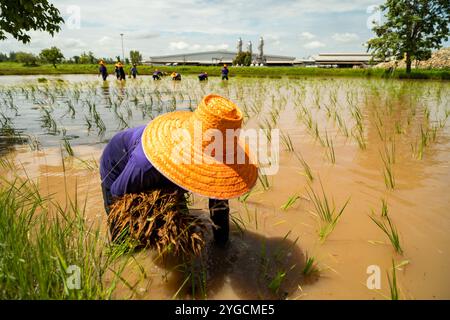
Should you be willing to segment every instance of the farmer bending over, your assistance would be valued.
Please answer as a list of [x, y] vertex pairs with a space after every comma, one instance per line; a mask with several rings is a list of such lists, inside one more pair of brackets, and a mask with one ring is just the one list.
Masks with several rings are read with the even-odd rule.
[[[229, 236], [229, 210], [228, 199], [237, 197], [249, 191], [257, 181], [257, 166], [250, 160], [248, 145], [243, 145], [236, 136], [232, 137], [231, 144], [227, 139], [227, 129], [236, 130], [241, 129], [242, 113], [234, 103], [218, 95], [207, 95], [194, 112], [186, 111], [173, 111], [159, 116], [146, 125], [130, 129], [117, 133], [105, 147], [100, 163], [100, 170], [105, 209], [108, 215], [114, 198], [130, 193], [139, 193], [154, 189], [169, 187], [179, 188], [183, 192], [192, 192], [209, 198], [210, 216], [215, 226], [213, 230], [215, 242], [221, 245], [227, 243]], [[223, 144], [213, 143], [215, 139], [207, 138], [211, 128], [223, 135]], [[199, 141], [193, 141], [199, 137], [198, 130], [202, 133]]]
[[172, 80], [179, 81], [181, 80], [181, 74], [176, 72], [172, 72], [171, 76]]
[[199, 81], [204, 81], [208, 80], [208, 76], [207, 72], [202, 72], [198, 75]]
[[153, 80], [161, 80], [162, 72], [160, 70], [156, 69], [153, 73]]

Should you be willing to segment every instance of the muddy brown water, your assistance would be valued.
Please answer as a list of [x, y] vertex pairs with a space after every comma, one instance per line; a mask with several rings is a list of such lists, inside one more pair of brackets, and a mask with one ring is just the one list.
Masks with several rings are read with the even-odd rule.
[[[401, 299], [450, 299], [450, 254], [450, 194], [450, 139], [449, 112], [450, 82], [439, 82], [320, 78], [295, 80], [283, 79], [232, 79], [226, 84], [212, 77], [207, 83], [200, 83], [193, 77], [186, 77], [178, 84], [165, 79], [155, 83], [147, 77], [121, 85], [113, 81], [103, 85], [95, 76], [69, 75], [38, 80], [39, 76], [21, 77], [0, 77], [0, 98], [3, 128], [0, 143], [2, 157], [20, 165], [30, 177], [38, 182], [42, 193], [64, 202], [68, 193], [72, 198], [76, 189], [79, 198], [87, 201], [87, 222], [98, 222], [106, 235], [106, 224], [98, 170], [98, 161], [104, 146], [114, 133], [124, 128], [144, 124], [159, 113], [193, 109], [205, 94], [218, 93], [235, 101], [246, 114], [245, 128], [276, 127], [289, 136], [296, 153], [302, 155], [315, 179], [310, 183], [297, 156], [280, 141], [279, 171], [268, 177], [269, 187], [266, 191], [260, 182], [245, 201], [232, 200], [233, 225], [230, 244], [226, 249], [217, 248], [209, 240], [203, 256], [193, 267], [195, 276], [205, 286], [195, 289], [177, 260], [161, 262], [152, 251], [137, 252], [135, 262], [129, 264], [123, 274], [130, 283], [136, 284], [134, 291], [122, 285], [115, 293], [114, 298], [154, 299], [199, 296], [211, 299], [247, 299], [270, 298], [307, 299], [388, 299], [390, 295], [387, 274], [392, 272], [392, 259], [397, 266], [397, 280]], [[339, 209], [350, 199], [334, 229], [324, 242], [320, 241], [318, 234], [319, 224], [315, 209], [307, 193], [308, 185], [321, 194], [321, 182], [328, 199]], [[387, 202], [389, 215], [399, 233], [404, 255], [395, 252], [387, 237], [368, 216], [374, 214], [380, 217], [382, 198]], [[394, 145], [395, 162], [391, 165], [396, 186], [391, 190], [384, 181], [382, 155]], [[369, 289], [366, 284], [370, 265], [379, 267], [381, 288]], [[308, 277], [302, 273], [307, 257], [313, 257], [320, 272]], [[207, 200], [196, 196], [192, 206], [207, 215]], [[291, 196], [297, 199], [287, 210], [281, 208]], [[70, 157], [63, 145], [68, 140], [75, 154]], [[95, 123], [95, 113], [103, 120], [104, 126]], [[5, 124], [16, 133], [13, 137], [5, 131]], [[326, 145], [326, 135], [332, 142], [332, 149]], [[358, 135], [358, 113], [361, 117], [359, 124], [362, 134]], [[308, 124], [308, 111], [312, 120], [311, 130]], [[335, 161], [330, 159], [333, 148]], [[360, 136], [364, 146], [357, 143]], [[421, 145], [423, 136], [427, 142]]]

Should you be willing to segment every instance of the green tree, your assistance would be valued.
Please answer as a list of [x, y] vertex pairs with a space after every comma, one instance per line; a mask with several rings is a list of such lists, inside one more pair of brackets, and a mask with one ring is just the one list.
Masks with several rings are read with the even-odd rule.
[[375, 57], [384, 59], [393, 57], [398, 60], [405, 58], [407, 74], [411, 72], [412, 60], [423, 60], [428, 59], [431, 55], [432, 49], [438, 49], [442, 46], [442, 42], [448, 40], [449, 33], [450, 3], [448, 0], [388, 0], [379, 8], [384, 15], [384, 23], [374, 26], [373, 30], [376, 35], [376, 37], [368, 41], [368, 50], [372, 52]]
[[15, 54], [15, 58], [17, 62], [23, 63], [25, 66], [29, 66], [36, 65], [37, 57], [31, 53], [21, 52], [16, 52]]
[[251, 63], [251, 56], [250, 52], [240, 52], [242, 53], [238, 53], [233, 61], [233, 65], [242, 65], [249, 66]]
[[136, 64], [138, 65], [142, 63], [142, 56], [139, 51], [135, 51], [131, 50], [130, 53], [130, 57], [132, 64]]
[[94, 53], [90, 51], [87, 53], [83, 52], [80, 56], [79, 63], [82, 64], [95, 64], [97, 59], [95, 57], [93, 54]]
[[75, 64], [79, 64], [80, 62], [80, 56], [74, 55], [76, 56], [72, 56], [74, 57], [72, 58]]
[[12, 51], [10, 51], [9, 56], [9, 61], [17, 62], [15, 61], [17, 61], [16, 58], [16, 52]]
[[25, 1], [11, 0], [0, 0], [0, 7], [1, 16], [0, 23], [0, 40], [6, 39], [8, 33], [16, 39], [24, 43], [30, 42], [30, 36], [26, 33], [31, 30], [36, 30], [45, 31], [49, 33], [53, 36], [55, 33], [60, 31], [60, 24], [64, 22], [58, 9], [51, 4], [46, 0], [29, 0]]
[[57, 47], [53, 46], [53, 47], [47, 49], [43, 49], [40, 54], [40, 57], [42, 60], [52, 64], [56, 69], [56, 63], [61, 63], [64, 58], [64, 56], [61, 51]]

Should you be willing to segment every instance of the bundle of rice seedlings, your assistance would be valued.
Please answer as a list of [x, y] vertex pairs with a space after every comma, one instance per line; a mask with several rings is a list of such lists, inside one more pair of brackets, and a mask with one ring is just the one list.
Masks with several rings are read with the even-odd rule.
[[178, 190], [158, 190], [136, 194], [127, 194], [115, 200], [108, 216], [108, 220], [113, 240], [114, 241], [128, 237], [137, 242], [139, 246], [156, 249], [161, 254], [171, 253], [175, 255], [199, 255], [205, 243], [205, 234], [210, 224], [209, 220], [203, 219], [190, 213], [187, 207], [187, 200], [185, 194]]

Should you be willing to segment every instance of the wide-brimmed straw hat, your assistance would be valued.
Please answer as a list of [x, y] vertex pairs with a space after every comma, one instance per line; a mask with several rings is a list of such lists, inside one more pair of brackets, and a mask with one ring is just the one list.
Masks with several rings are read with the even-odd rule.
[[184, 189], [203, 196], [216, 199], [229, 199], [237, 197], [249, 191], [256, 183], [258, 172], [254, 153], [244, 141], [239, 138], [239, 131], [241, 127], [243, 118], [242, 113], [233, 102], [218, 95], [209, 95], [204, 97], [195, 112], [185, 111], [176, 111], [160, 115], [149, 123], [142, 134], [142, 144], [145, 155], [155, 168], [167, 178]]

